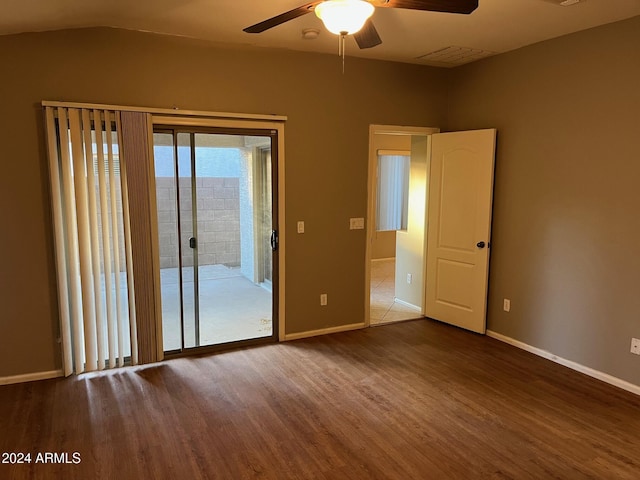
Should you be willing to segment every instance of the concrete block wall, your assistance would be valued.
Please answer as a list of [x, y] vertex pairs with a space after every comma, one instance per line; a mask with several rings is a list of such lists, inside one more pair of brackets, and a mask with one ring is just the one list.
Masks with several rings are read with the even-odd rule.
[[[240, 221], [239, 178], [219, 178], [205, 177], [196, 179], [198, 227], [198, 256], [200, 265], [223, 264], [229, 266], [239, 266], [241, 257], [240, 244]], [[173, 268], [178, 266], [177, 257], [178, 247], [176, 195], [174, 178], [160, 177], [156, 179], [156, 192], [158, 208], [158, 227], [160, 242], [160, 268]], [[192, 192], [190, 179], [180, 177], [180, 207], [183, 266], [193, 266], [193, 256], [189, 244], [189, 238], [193, 236], [192, 213]]]

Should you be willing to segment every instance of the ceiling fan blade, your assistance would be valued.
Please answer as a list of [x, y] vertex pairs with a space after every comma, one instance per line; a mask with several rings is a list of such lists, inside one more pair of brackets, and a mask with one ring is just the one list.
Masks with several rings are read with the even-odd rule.
[[372, 21], [369, 19], [365, 24], [362, 29], [357, 32], [353, 35], [360, 49], [365, 49], [374, 47], [381, 44], [382, 41]]
[[395, 8], [418, 10], [433, 11], [450, 13], [469, 14], [475, 10], [478, 6], [478, 0], [390, 0], [386, 1], [384, 0], [381, 2], [371, 2], [380, 7]]
[[249, 33], [260, 33], [291, 20], [312, 12], [314, 9], [322, 1], [314, 1], [301, 6], [261, 22], [246, 28], [242, 31]]

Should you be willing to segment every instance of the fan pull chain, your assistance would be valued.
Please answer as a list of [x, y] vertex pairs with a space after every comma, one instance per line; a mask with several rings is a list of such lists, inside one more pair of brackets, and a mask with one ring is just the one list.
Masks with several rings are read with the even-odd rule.
[[339, 37], [339, 54], [342, 58], [342, 72], [344, 76], [345, 70], [345, 64], [346, 42], [346, 38], [347, 32], [341, 32], [340, 36]]

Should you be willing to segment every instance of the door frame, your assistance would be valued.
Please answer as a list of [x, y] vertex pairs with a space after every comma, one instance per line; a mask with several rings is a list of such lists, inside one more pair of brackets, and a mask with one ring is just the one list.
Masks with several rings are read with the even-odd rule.
[[[370, 326], [370, 304], [371, 300], [370, 296], [371, 284], [371, 262], [372, 250], [371, 246], [375, 233], [376, 198], [377, 160], [377, 153], [374, 146], [374, 136], [378, 134], [391, 135], [418, 136], [428, 136], [435, 133], [440, 133], [440, 128], [430, 127], [402, 126], [371, 124], [369, 127], [369, 149], [368, 168], [367, 201], [366, 241], [365, 252], [365, 293], [364, 297], [365, 307], [365, 313], [364, 324], [365, 328]], [[426, 241], [423, 256], [423, 268], [426, 275]], [[427, 159], [427, 182], [429, 172], [430, 160], [430, 156]], [[423, 300], [422, 311], [424, 315], [424, 302]], [[425, 230], [425, 241], [426, 239], [426, 228]], [[427, 212], [425, 208], [425, 216]]]
[[[259, 130], [271, 130], [276, 136], [278, 143], [274, 146], [277, 152], [277, 162], [275, 166], [277, 174], [277, 220], [276, 229], [278, 233], [278, 287], [277, 298], [272, 299], [276, 305], [277, 317], [277, 325], [274, 323], [274, 337], [279, 341], [284, 340], [285, 330], [285, 249], [286, 242], [285, 235], [285, 160], [284, 119], [280, 117], [273, 120], [262, 118], [253, 118], [249, 115], [245, 118], [223, 118], [191, 116], [187, 112], [183, 117], [179, 112], [173, 115], [163, 112], [158, 114], [152, 114], [149, 124], [148, 138], [153, 139], [153, 127], [170, 126], [188, 128], [201, 128]], [[164, 360], [162, 329], [162, 318], [160, 313], [156, 317], [157, 341], [156, 345], [158, 360]], [[152, 251], [159, 251], [158, 225], [157, 212], [150, 212], [152, 225]], [[156, 254], [154, 261], [154, 280], [156, 292], [160, 292], [159, 258]], [[151, 191], [155, 192], [155, 171], [153, 162], [150, 162], [149, 177]], [[158, 306], [157, 311], [161, 313], [159, 294], [156, 299]], [[149, 149], [153, 154], [153, 145], [152, 139], [149, 144]], [[152, 205], [155, 209], [155, 200]]]
[[[273, 156], [271, 147], [267, 148], [263, 146], [254, 147], [254, 153], [259, 161], [253, 163], [252, 174], [253, 172], [253, 191], [254, 199], [258, 199], [260, 214], [255, 207], [253, 212], [254, 224], [254, 239], [260, 238], [260, 234], [258, 226], [261, 224], [261, 215], [264, 199], [262, 189], [265, 186], [264, 175], [269, 169], [265, 167], [267, 151], [271, 157], [269, 161], [272, 161]], [[254, 282], [266, 289], [265, 260], [265, 252], [264, 245], [256, 241], [254, 244], [254, 264], [256, 267], [254, 270]], [[275, 217], [277, 222], [277, 211]], [[272, 284], [272, 279], [268, 281]], [[276, 186], [276, 195], [277, 193], [277, 184]], [[271, 171], [274, 171], [272, 166]], [[273, 178], [271, 183], [273, 184]]]

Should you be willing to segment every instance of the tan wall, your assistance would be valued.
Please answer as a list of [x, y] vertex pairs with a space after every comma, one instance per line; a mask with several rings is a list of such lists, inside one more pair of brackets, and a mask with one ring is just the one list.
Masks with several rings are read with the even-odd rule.
[[[365, 230], [350, 231], [348, 218], [366, 216], [368, 131], [370, 124], [437, 126], [446, 124], [446, 71], [418, 66], [347, 58], [344, 76], [339, 56], [264, 50], [224, 50], [201, 41], [113, 29], [88, 29], [0, 37], [0, 56], [2, 60], [0, 134], [2, 141], [0, 188], [0, 251], [4, 253], [0, 268], [0, 376], [52, 370], [60, 366], [56, 289], [46, 161], [40, 103], [41, 99], [251, 113], [275, 113], [289, 116], [286, 126], [287, 332], [292, 333], [363, 322]], [[305, 235], [295, 234], [296, 220], [306, 221]], [[319, 293], [329, 294], [329, 306], [319, 307]]]
[[[629, 354], [631, 337], [640, 338], [640, 223], [638, 211], [640, 204], [640, 17], [531, 46], [451, 71], [449, 129], [498, 128], [498, 138], [488, 320], [490, 329], [582, 364], [640, 385], [640, 357]], [[511, 313], [502, 312], [502, 298], [511, 298]]]
[[372, 243], [372, 259], [383, 259], [394, 258], [396, 254], [396, 231], [381, 231], [379, 232], [374, 232], [374, 239]]
[[[395, 297], [399, 300], [422, 309], [425, 285], [424, 275], [425, 271], [425, 227], [427, 196], [429, 147], [430, 143], [427, 136], [416, 136], [410, 136], [411, 154], [411, 164], [410, 168], [408, 218], [407, 231], [397, 231], [396, 252]], [[410, 273], [412, 277], [412, 284], [407, 283], [407, 277]]]

